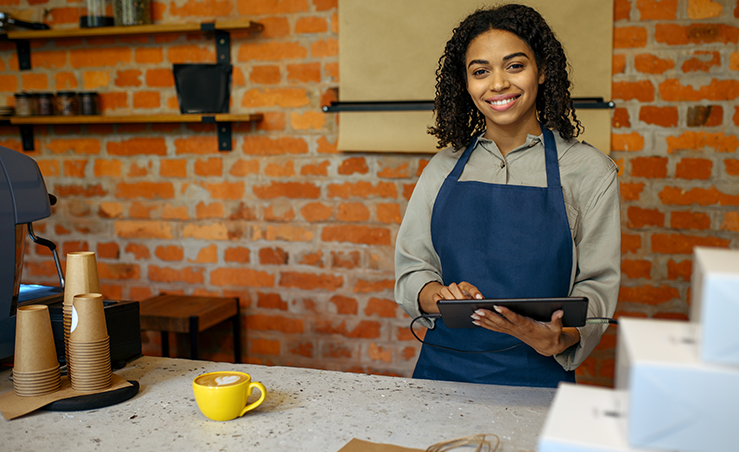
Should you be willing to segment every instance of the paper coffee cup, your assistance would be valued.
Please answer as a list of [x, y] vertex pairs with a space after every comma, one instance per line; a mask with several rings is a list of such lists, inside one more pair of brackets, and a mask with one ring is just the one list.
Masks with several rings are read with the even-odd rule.
[[60, 368], [58, 364], [57, 366], [46, 371], [32, 372], [23, 372], [13, 371], [13, 382], [15, 394], [20, 397], [32, 397], [44, 395], [58, 390], [61, 386]]
[[57, 378], [57, 381], [53, 383], [43, 387], [26, 388], [18, 387], [14, 387], [14, 391], [17, 396], [22, 397], [35, 397], [45, 395], [56, 391], [61, 388], [61, 380]]
[[80, 251], [67, 253], [65, 277], [65, 283], [63, 307], [65, 342], [69, 340], [69, 330], [71, 322], [72, 306], [73, 299], [75, 295], [89, 293], [100, 293], [100, 286], [95, 253], [91, 251]]
[[20, 372], [14, 369], [12, 372], [13, 378], [14, 379], [17, 377], [26, 380], [46, 379], [60, 372], [60, 367], [58, 364], [57, 366], [43, 371], [29, 372]]
[[72, 306], [72, 317], [70, 327], [70, 333], [69, 342], [82, 343], [97, 342], [108, 338], [102, 294], [97, 293], [74, 295]]
[[72, 388], [84, 392], [90, 392], [110, 387], [112, 375], [109, 342], [105, 320], [102, 295], [98, 294], [82, 294], [74, 297], [72, 307], [73, 312], [70, 331], [70, 338], [67, 344], [67, 356], [68, 372]]
[[45, 371], [58, 366], [58, 362], [48, 308], [44, 305], [30, 305], [17, 308], [14, 369], [19, 372], [28, 372]]
[[91, 251], [81, 251], [67, 253], [64, 298], [64, 305], [71, 306], [74, 296], [79, 294], [88, 293], [100, 293], [100, 286], [95, 253]]
[[[65, 285], [63, 307], [63, 322], [65, 346], [67, 346], [70, 339], [70, 334], [73, 299], [75, 295], [89, 293], [100, 293], [100, 286], [95, 253], [91, 251], [80, 251], [67, 253], [65, 277]], [[68, 369], [68, 373], [71, 379], [72, 370], [70, 365]]]

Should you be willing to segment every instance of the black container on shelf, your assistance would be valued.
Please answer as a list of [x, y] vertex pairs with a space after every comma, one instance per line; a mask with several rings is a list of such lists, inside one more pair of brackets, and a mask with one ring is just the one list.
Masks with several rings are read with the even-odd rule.
[[98, 16], [81, 16], [79, 22], [80, 28], [89, 28], [106, 27], [110, 27], [115, 25], [114, 17]]
[[79, 20], [80, 28], [91, 28], [113, 26], [115, 25], [114, 17], [105, 16], [110, 6], [110, 0], [84, 0], [84, 8]]
[[186, 114], [215, 113], [228, 113], [230, 98], [232, 66], [228, 64], [173, 64], [173, 71], [178, 101], [181, 113]]
[[99, 97], [97, 92], [78, 92], [79, 106], [79, 115], [96, 115], [100, 114]]
[[36, 94], [36, 116], [50, 116], [54, 115], [54, 93], [41, 92]]

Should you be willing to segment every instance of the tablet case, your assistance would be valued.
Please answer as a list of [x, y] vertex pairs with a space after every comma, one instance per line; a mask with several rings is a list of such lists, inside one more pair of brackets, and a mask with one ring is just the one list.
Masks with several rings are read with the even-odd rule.
[[471, 315], [478, 309], [485, 309], [495, 312], [494, 306], [503, 306], [520, 315], [526, 316], [538, 321], [549, 322], [553, 313], [561, 308], [565, 312], [562, 321], [564, 327], [583, 327], [586, 323], [588, 301], [587, 297], [564, 297], [562, 298], [532, 298], [510, 299], [488, 299], [476, 300], [472, 299], [456, 300], [441, 300], [437, 302], [444, 324], [450, 328], [474, 328], [479, 327], [472, 323]]

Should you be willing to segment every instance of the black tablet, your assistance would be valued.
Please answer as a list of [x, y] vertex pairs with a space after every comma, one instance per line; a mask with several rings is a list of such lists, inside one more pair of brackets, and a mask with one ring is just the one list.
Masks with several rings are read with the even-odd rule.
[[472, 323], [471, 315], [478, 309], [485, 309], [495, 312], [494, 306], [503, 306], [520, 315], [526, 316], [538, 321], [549, 322], [553, 313], [560, 309], [564, 311], [564, 315], [562, 319], [564, 327], [580, 327], [586, 324], [588, 301], [587, 297], [564, 297], [562, 298], [531, 298], [509, 299], [487, 299], [441, 300], [437, 302], [444, 324], [450, 328], [473, 328], [477, 326]]

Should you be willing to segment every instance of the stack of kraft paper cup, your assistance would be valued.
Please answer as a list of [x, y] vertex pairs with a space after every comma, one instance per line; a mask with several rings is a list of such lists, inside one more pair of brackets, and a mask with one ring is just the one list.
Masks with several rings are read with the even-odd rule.
[[[72, 305], [74, 296], [79, 294], [100, 293], [100, 286], [95, 253], [91, 251], [81, 251], [67, 253], [63, 309], [64, 338], [67, 361], [69, 357], [68, 351], [69, 345], [70, 332], [72, 321]], [[71, 369], [68, 364], [67, 369], [68, 375], [71, 380]]]
[[67, 350], [67, 364], [70, 371], [70, 379], [72, 388], [81, 392], [92, 392], [110, 387], [112, 376], [109, 341], [104, 312], [102, 294], [79, 294], [73, 298], [70, 334]]
[[31, 305], [18, 308], [16, 322], [16, 336], [13, 375], [13, 381], [15, 394], [21, 397], [30, 397], [44, 395], [56, 391], [61, 387], [60, 368], [56, 353], [48, 307], [44, 305]]

